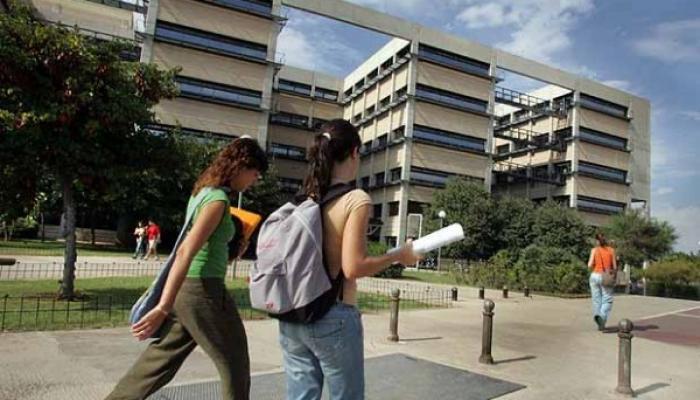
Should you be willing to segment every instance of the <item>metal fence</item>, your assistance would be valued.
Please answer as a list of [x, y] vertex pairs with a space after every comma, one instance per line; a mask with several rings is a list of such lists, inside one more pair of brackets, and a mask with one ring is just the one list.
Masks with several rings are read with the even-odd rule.
[[[16, 331], [96, 328], [125, 325], [131, 307], [138, 298], [138, 294], [121, 295], [117, 294], [93, 294], [88, 291], [84, 296], [71, 301], [57, 300], [53, 295], [7, 295], [0, 292], [0, 331]], [[390, 309], [390, 294], [393, 289], [400, 289], [400, 308], [405, 310], [416, 309], [447, 308], [451, 306], [451, 293], [447, 289], [420, 284], [373, 278], [358, 279], [358, 306], [363, 313], [377, 313]], [[160, 270], [161, 262], [146, 262], [118, 263], [79, 263], [76, 269], [77, 279], [124, 277], [146, 277], [153, 276]], [[25, 263], [12, 266], [0, 266], [0, 281], [21, 280], [61, 279], [63, 266], [61, 263]], [[247, 320], [267, 318], [267, 314], [251, 307], [247, 288], [234, 288], [230, 293], [237, 305], [242, 318]], [[244, 262], [228, 266], [227, 276], [230, 281], [233, 277], [234, 271], [237, 278], [248, 277], [251, 262]], [[120, 288], [116, 287], [109, 290], [119, 294]]]
[[[156, 276], [164, 261], [157, 261], [113, 262], [109, 263], [101, 262], [76, 262], [76, 279], [118, 277], [141, 277]], [[61, 279], [63, 275], [64, 264], [60, 262], [45, 263], [22, 263], [18, 262], [14, 265], [8, 266], [0, 266], [0, 281], [23, 280]], [[236, 278], [248, 277], [251, 261], [242, 261], [228, 266], [227, 277], [232, 280], [235, 271]]]

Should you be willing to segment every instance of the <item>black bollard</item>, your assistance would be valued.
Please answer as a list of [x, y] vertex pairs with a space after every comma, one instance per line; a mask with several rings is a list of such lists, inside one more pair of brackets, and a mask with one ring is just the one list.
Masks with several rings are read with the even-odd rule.
[[503, 294], [503, 298], [506, 299], [508, 298], [508, 287], [505, 285], [504, 285], [502, 290]]
[[479, 290], [478, 295], [479, 299], [484, 299], [484, 294], [485, 290], [483, 286], [479, 288]]
[[525, 286], [523, 290], [525, 298], [526, 297], [530, 297], [530, 290], [528, 286]]
[[452, 301], [457, 301], [458, 299], [458, 289], [455, 287], [454, 286], [451, 290], [451, 295]]
[[494, 364], [491, 352], [492, 338], [493, 310], [495, 306], [494, 302], [489, 299], [484, 301], [483, 321], [482, 342], [482, 353], [479, 358], [479, 363], [490, 364]]
[[398, 333], [398, 315], [399, 311], [400, 291], [399, 289], [393, 289], [391, 293], [390, 302], [390, 335], [388, 336], [388, 340], [394, 342], [398, 342], [399, 338]]
[[627, 319], [622, 319], [619, 324], [619, 333], [618, 331], [619, 343], [618, 370], [618, 382], [616, 390], [617, 392], [629, 397], [634, 397], [634, 392], [631, 387], [631, 342], [633, 335], [631, 332], [633, 328], [633, 323]]

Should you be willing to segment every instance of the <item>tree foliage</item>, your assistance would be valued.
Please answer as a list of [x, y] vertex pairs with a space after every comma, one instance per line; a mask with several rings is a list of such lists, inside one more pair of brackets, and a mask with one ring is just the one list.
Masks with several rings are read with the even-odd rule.
[[645, 260], [658, 260], [670, 253], [677, 238], [674, 228], [669, 223], [646, 217], [638, 211], [632, 210], [614, 217], [604, 230], [608, 238], [613, 240], [617, 254], [622, 262], [635, 266], [641, 266]]
[[35, 18], [27, 6], [11, 3], [9, 12], [0, 14], [0, 105], [0, 167], [4, 181], [13, 184], [3, 190], [12, 194], [1, 197], [3, 209], [13, 201], [26, 206], [36, 195], [39, 182], [48, 175], [59, 185], [64, 208], [66, 245], [64, 278], [61, 285], [61, 297], [72, 298], [76, 254], [75, 241], [76, 209], [80, 192], [95, 191], [102, 193], [119, 181], [118, 171], [125, 169], [139, 169], [148, 164], [151, 149], [158, 148], [160, 138], [138, 128], [154, 121], [151, 108], [162, 98], [170, 98], [178, 94], [174, 78], [176, 70], [164, 71], [153, 65], [122, 61], [120, 55], [131, 48], [132, 44], [120, 41], [99, 42], [79, 34], [76, 30], [43, 23]]

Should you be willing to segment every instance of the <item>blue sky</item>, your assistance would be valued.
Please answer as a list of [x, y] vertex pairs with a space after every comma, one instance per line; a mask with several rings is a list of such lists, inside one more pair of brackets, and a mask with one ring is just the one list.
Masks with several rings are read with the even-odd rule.
[[[652, 105], [652, 215], [673, 224], [680, 237], [675, 248], [685, 251], [698, 251], [700, 247], [700, 81], [700, 0], [370, 0], [352, 0], [352, 2], [478, 42], [499, 48], [597, 80], [649, 99]], [[294, 10], [285, 10], [290, 20], [280, 36], [279, 50], [283, 55], [285, 63], [341, 76], [349, 72], [391, 38], [386, 36]]]

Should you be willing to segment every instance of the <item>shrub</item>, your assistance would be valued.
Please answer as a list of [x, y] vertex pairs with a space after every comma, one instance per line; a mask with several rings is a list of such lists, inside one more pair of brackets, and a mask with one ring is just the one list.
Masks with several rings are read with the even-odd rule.
[[674, 259], [676, 260], [663, 261], [651, 264], [649, 268], [643, 272], [643, 276], [655, 283], [664, 284], [687, 284], [700, 282], [700, 263], [681, 259]]
[[510, 285], [515, 288], [520, 288], [526, 285], [533, 290], [557, 293], [585, 293], [587, 286], [587, 270], [584, 263], [580, 259], [570, 252], [561, 248], [531, 245], [522, 250], [509, 275]]

